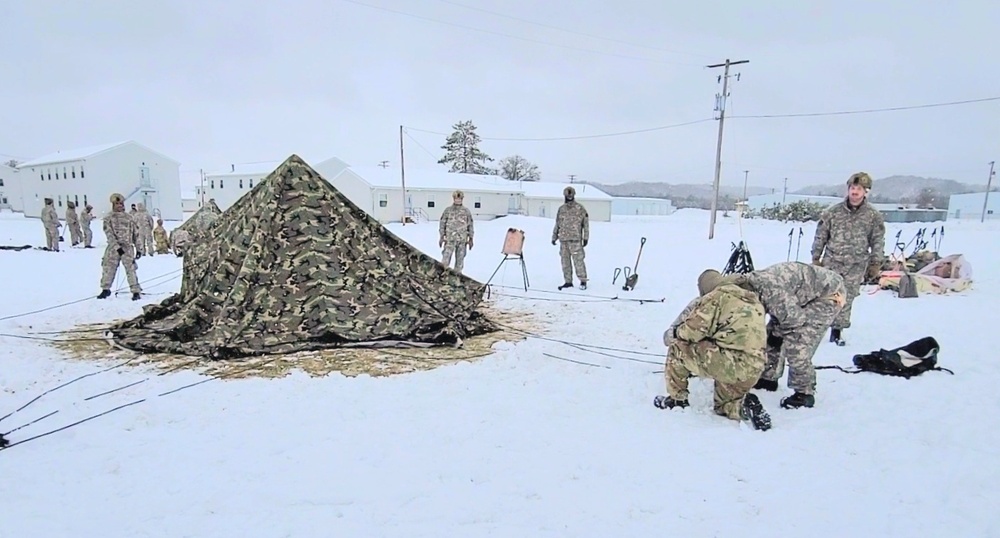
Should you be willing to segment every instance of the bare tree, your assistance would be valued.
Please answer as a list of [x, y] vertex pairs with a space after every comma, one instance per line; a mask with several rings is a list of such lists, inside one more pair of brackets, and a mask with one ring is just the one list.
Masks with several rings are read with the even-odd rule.
[[540, 181], [540, 174], [537, 166], [520, 155], [513, 155], [503, 158], [499, 163], [499, 175], [510, 181]]
[[14, 159], [10, 159], [10, 160], [5, 162], [4, 164], [14, 169], [19, 163], [20, 162]]

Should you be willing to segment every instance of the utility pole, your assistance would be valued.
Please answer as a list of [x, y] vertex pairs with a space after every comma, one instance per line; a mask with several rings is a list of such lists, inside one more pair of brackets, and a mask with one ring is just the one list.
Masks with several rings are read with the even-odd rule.
[[384, 169], [388, 167], [389, 160], [384, 160], [382, 161], [380, 161], [379, 166], [383, 168]]
[[[710, 240], [714, 238], [714, 232], [718, 202], [720, 185], [721, 165], [721, 157], [726, 100], [728, 96], [728, 82], [730, 66], [749, 63], [749, 60], [741, 60], [733, 62], [727, 58], [724, 63], [705, 66], [708, 68], [713, 68], [724, 67], [724, 74], [718, 78], [723, 84], [722, 94], [716, 94], [716, 108], [719, 112], [719, 122], [715, 169], [714, 181], [713, 188], [714, 192], [711, 207], [711, 211], [709, 237]], [[737, 80], [739, 80], [739, 74], [736, 74]]]
[[576, 175], [574, 174], [570, 174], [568, 176], [571, 184], [575, 182]]
[[788, 177], [784, 178], [783, 189], [782, 201], [782, 205], [785, 205], [786, 200], [787, 188], [787, 178]]
[[743, 193], [743, 202], [747, 201], [747, 186], [748, 176], [749, 170], [744, 170], [745, 177]]
[[199, 208], [204, 205], [205, 195], [205, 191], [204, 180], [205, 178], [203, 169], [200, 169], [200, 197]]
[[407, 211], [407, 199], [405, 183], [404, 147], [403, 142], [404, 129], [401, 124], [399, 129], [400, 151], [400, 160], [401, 164], [400, 169], [401, 175], [402, 197], [402, 210], [403, 212], [401, 222], [404, 227], [406, 223]]
[[992, 179], [995, 174], [994, 167], [995, 161], [991, 161], [990, 164], [990, 174], [989, 172], [987, 187], [984, 198], [984, 203], [981, 218], [981, 223], [984, 222], [987, 210], [988, 200]]

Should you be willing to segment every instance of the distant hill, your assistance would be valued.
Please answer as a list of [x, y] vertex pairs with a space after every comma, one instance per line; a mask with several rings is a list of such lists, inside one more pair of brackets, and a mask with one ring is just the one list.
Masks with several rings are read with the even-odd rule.
[[[955, 194], [986, 191], [985, 186], [972, 185], [949, 179], [929, 178], [914, 176], [891, 176], [886, 178], [873, 180], [872, 195], [896, 202], [906, 199], [913, 200], [925, 189], [930, 189], [946, 197]], [[828, 195], [839, 196], [844, 195], [846, 187], [844, 183], [833, 185], [816, 185], [803, 188], [792, 192], [796, 194]]]
[[[887, 203], [913, 203], [927, 188], [935, 192], [934, 198], [939, 207], [946, 207], [947, 198], [952, 194], [956, 194], [985, 191], [985, 186], [968, 184], [949, 179], [929, 178], [914, 176], [891, 176], [873, 181], [872, 201]], [[701, 184], [673, 184], [661, 182], [630, 182], [614, 185], [607, 185], [596, 182], [588, 182], [613, 196], [663, 198], [672, 200], [677, 207], [693, 207], [705, 209], [710, 207], [713, 191], [711, 183]], [[788, 192], [795, 194], [828, 195], [826, 196], [844, 196], [846, 187], [843, 183], [829, 185], [815, 185]], [[720, 209], [733, 209], [735, 202], [742, 198], [743, 192], [742, 186], [731, 186], [721, 185], [720, 190]], [[781, 191], [779, 189], [748, 186], [747, 195], [767, 194]]]

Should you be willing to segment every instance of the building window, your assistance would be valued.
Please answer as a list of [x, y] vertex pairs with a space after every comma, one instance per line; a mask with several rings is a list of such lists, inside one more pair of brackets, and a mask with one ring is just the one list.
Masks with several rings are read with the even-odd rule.
[[62, 207], [62, 197], [60, 194], [58, 197], [58, 206], [61, 207]]
[[435, 206], [435, 197], [432, 193], [427, 196], [427, 207], [430, 208], [434, 208]]
[[481, 208], [481, 197], [477, 195], [474, 199], [474, 208], [478, 208], [477, 209]]
[[215, 189], [215, 184], [214, 179], [212, 180], [210, 180], [210, 189]]
[[239, 182], [239, 188], [242, 189], [244, 188], [243, 179], [240, 179]]
[[50, 169], [47, 169], [47, 178], [48, 180], [52, 180], [51, 171]]
[[75, 165], [71, 167], [71, 176], [72, 178], [76, 178], [76, 169]]
[[40, 178], [43, 182], [45, 179], [45, 175], [43, 171], [41, 174], [40, 172]]
[[85, 177], [84, 170], [83, 166], [81, 164], [80, 177], [83, 178]]
[[88, 206], [88, 201], [86, 193], [83, 197], [85, 207], [87, 204]]
[[63, 170], [63, 179], [67, 179], [68, 178], [67, 169], [64, 165]]
[[384, 194], [379, 194], [379, 207], [383, 208], [387, 207], [388, 199], [388, 195], [383, 193]]
[[3, 187], [4, 185], [4, 181], [1, 177], [0, 179], [0, 187]]
[[74, 203], [76, 207], [79, 207], [79, 199], [78, 195], [74, 195]]
[[252, 189], [254, 185], [253, 184], [253, 179], [249, 179], [249, 188]]
[[220, 178], [219, 185], [219, 189], [223, 189], [224, 187], [224, 180]]

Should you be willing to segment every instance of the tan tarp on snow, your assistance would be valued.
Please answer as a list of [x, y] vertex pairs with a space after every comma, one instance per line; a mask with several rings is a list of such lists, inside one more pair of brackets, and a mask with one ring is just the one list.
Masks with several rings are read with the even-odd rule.
[[[942, 258], [927, 265], [911, 275], [916, 283], [918, 294], [941, 294], [962, 292], [968, 290], [972, 284], [972, 268], [962, 254], [954, 254]], [[883, 271], [878, 285], [882, 289], [898, 290], [900, 276], [904, 274], [900, 271]]]

